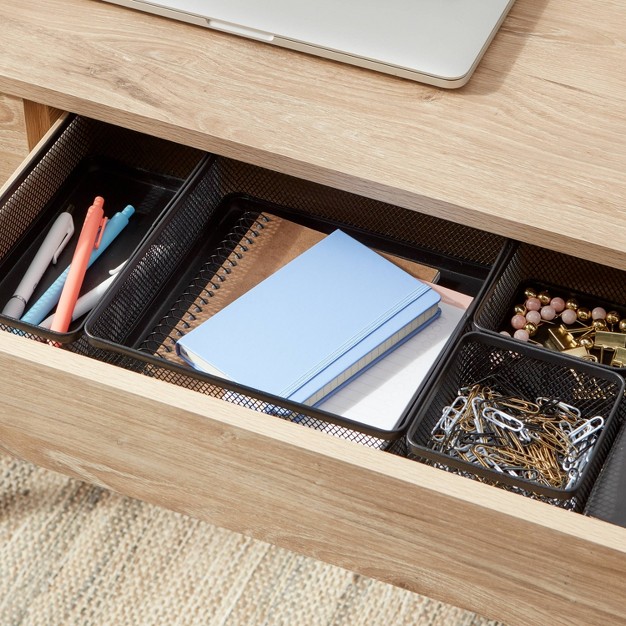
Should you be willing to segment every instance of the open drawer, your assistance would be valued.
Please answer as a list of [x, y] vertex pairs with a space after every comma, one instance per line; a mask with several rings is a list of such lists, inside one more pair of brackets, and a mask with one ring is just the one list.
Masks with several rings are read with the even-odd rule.
[[[164, 381], [3, 331], [0, 335], [0, 386], [5, 408], [0, 414], [0, 445], [7, 451], [42, 466], [121, 492], [400, 586], [511, 623], [621, 623], [626, 617], [626, 596], [622, 589], [626, 574], [626, 530], [433, 468], [388, 452], [372, 449], [181, 387], [174, 378]], [[411, 212], [390, 207], [397, 229], [407, 232], [416, 226]], [[374, 215], [371, 201], [364, 200], [362, 211]]]

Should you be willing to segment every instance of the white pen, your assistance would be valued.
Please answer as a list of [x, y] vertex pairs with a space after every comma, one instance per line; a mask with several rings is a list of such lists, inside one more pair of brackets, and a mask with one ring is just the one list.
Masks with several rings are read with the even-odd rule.
[[[116, 277], [117, 274], [127, 262], [125, 261], [115, 269], [108, 271], [112, 275], [99, 284], [94, 288], [77, 299], [72, 315], [72, 322], [88, 312], [95, 307], [106, 292]], [[40, 328], [50, 329], [54, 315], [53, 313], [39, 324]]]
[[2, 314], [19, 319], [22, 315], [29, 300], [50, 263], [56, 264], [59, 256], [69, 241], [74, 232], [74, 225], [71, 213], [63, 212], [56, 219], [11, 298], [4, 307]]

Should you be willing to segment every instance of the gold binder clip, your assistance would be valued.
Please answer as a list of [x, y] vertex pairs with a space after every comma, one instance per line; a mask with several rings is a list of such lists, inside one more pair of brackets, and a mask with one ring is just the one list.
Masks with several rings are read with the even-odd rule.
[[554, 350], [562, 351], [579, 347], [573, 336], [563, 324], [549, 329], [548, 333], [548, 337], [545, 343], [545, 346]]
[[619, 348], [626, 348], [626, 334], [609, 331], [598, 331], [595, 333], [594, 344], [597, 346], [602, 348], [615, 350]]
[[626, 348], [619, 347], [615, 349], [615, 351], [611, 363], [612, 366], [617, 367], [626, 367]]
[[586, 348], [582, 346], [578, 346], [573, 348], [567, 348], [561, 351], [562, 353], [567, 355], [574, 356], [587, 360], [596, 360], [595, 357], [590, 358], [591, 356], [588, 352]]

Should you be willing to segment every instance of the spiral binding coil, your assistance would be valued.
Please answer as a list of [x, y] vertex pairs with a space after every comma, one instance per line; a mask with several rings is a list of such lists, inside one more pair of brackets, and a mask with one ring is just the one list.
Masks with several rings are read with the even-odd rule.
[[175, 358], [175, 345], [177, 340], [206, 319], [205, 309], [232, 272], [261, 234], [271, 219], [266, 215], [253, 212], [245, 212], [239, 219], [236, 224], [216, 248], [186, 289], [175, 302], [170, 310], [145, 339], [140, 349], [154, 353], [158, 353], [165, 358]]

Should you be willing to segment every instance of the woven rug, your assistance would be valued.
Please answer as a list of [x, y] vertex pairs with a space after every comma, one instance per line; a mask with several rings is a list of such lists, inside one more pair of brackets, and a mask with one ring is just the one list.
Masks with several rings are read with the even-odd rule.
[[377, 626], [414, 625], [497, 626], [492, 622], [476, 615], [228, 531], [39, 468], [4, 454], [0, 454], [0, 626], [130, 625], [284, 626]]

